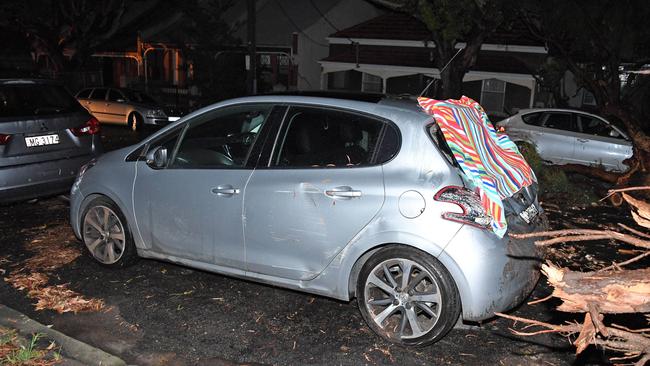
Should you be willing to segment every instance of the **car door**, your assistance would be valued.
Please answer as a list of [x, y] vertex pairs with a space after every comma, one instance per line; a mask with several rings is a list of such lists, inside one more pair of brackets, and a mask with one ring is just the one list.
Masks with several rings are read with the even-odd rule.
[[118, 90], [114, 89], [109, 89], [107, 95], [107, 99], [105, 105], [105, 110], [106, 118], [110, 120], [111, 122], [116, 123], [127, 124], [127, 119], [128, 105], [125, 103], [126, 99], [122, 93]]
[[111, 122], [109, 118], [107, 118], [105, 105], [106, 103], [106, 98], [107, 88], [95, 88], [92, 92], [89, 99], [86, 103], [86, 107], [91, 113], [91, 114], [101, 122]]
[[628, 168], [622, 161], [632, 156], [632, 146], [631, 142], [627, 141], [622, 133], [616, 129], [607, 122], [595, 116], [586, 114], [577, 114], [578, 119], [581, 132], [577, 137], [577, 142], [575, 152], [575, 160], [581, 164], [602, 166], [608, 170], [623, 171]]
[[534, 136], [534, 142], [538, 152], [543, 159], [557, 164], [575, 163], [574, 153], [576, 142], [576, 136], [579, 132], [576, 120], [573, 114], [569, 112], [559, 111], [545, 112], [542, 118], [542, 128], [538, 134]]
[[[144, 241], [156, 252], [181, 258], [244, 270], [244, 250], [242, 212], [244, 188], [253, 170], [255, 154], [251, 153], [256, 144], [261, 125], [267, 120], [273, 108], [267, 104], [244, 104], [211, 110], [188, 120], [183, 128], [168, 137], [162, 137], [157, 144], [166, 150], [169, 157], [167, 165], [162, 169], [153, 168], [143, 161], [139, 162], [133, 197], [137, 221]], [[156, 142], [148, 148], [155, 148]]]
[[244, 204], [245, 240], [249, 276], [267, 275], [296, 280], [309, 280], [318, 275], [345, 246], [368, 224], [381, 208], [384, 198], [382, 166], [374, 163], [374, 154], [384, 128], [388, 126], [384, 121], [345, 111], [313, 107], [294, 106], [290, 108], [284, 120], [282, 128], [266, 166], [258, 166], [246, 187]]

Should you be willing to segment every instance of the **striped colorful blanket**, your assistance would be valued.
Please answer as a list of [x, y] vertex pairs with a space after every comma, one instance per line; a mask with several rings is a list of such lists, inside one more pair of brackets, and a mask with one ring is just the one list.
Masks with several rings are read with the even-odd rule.
[[455, 158], [465, 174], [478, 189], [483, 207], [492, 219], [491, 227], [494, 233], [500, 237], [504, 236], [507, 230], [507, 224], [503, 204], [503, 199], [510, 197], [522, 188], [532, 184], [537, 180], [532, 170], [518, 150], [515, 144], [504, 134], [498, 135], [481, 106], [475, 101], [465, 96], [458, 100], [436, 100], [422, 97], [418, 99], [419, 104], [428, 114], [433, 115], [443, 134], [445, 139]]

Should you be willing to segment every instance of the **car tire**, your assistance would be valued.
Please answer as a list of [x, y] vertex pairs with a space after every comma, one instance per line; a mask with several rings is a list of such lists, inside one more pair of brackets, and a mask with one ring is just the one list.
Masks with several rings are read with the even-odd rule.
[[[422, 346], [434, 343], [446, 335], [456, 323], [460, 315], [461, 303], [457, 288], [450, 274], [439, 261], [429, 254], [405, 245], [392, 245], [380, 249], [365, 262], [360, 272], [356, 290], [359, 308], [364, 319], [372, 330], [387, 341], [406, 346]], [[407, 274], [404, 279], [405, 270]]]
[[128, 124], [130, 129], [135, 132], [141, 131], [143, 122], [142, 121], [142, 117], [138, 114], [134, 112], [129, 115], [128, 120]]
[[85, 252], [102, 265], [107, 267], [120, 268], [128, 266], [136, 262], [138, 258], [133, 238], [126, 219], [120, 209], [112, 200], [102, 196], [94, 199], [85, 207], [80, 222], [81, 238], [85, 248]]

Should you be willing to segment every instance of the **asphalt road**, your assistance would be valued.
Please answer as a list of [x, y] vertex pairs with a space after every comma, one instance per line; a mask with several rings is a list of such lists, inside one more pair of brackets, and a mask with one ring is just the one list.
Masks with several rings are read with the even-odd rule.
[[[555, 336], [517, 337], [510, 332], [511, 322], [500, 318], [477, 326], [454, 329], [442, 340], [434, 345], [421, 348], [404, 348], [392, 345], [375, 336], [365, 324], [354, 300], [348, 303], [209, 273], [159, 261], [143, 260], [127, 269], [115, 270], [102, 267], [86, 256], [81, 256], [74, 261], [50, 273], [50, 284], [67, 284], [85, 297], [104, 300], [106, 308], [101, 312], [59, 314], [50, 310], [36, 311], [33, 300], [4, 281], [0, 281], [0, 302], [24, 313], [44, 324], [51, 324], [58, 330], [116, 355], [133, 364], [150, 365], [229, 365], [233, 364], [324, 365], [443, 365], [551, 365], [604, 363], [605, 357], [597, 351], [587, 352], [576, 359], [573, 348], [563, 338]], [[55, 197], [0, 207], [0, 277], [6, 277], [19, 270], [26, 260], [35, 254], [28, 249], [32, 243], [50, 244], [53, 251], [67, 249], [82, 250], [82, 244], [76, 240], [68, 223], [68, 205], [65, 199]], [[577, 226], [584, 225], [585, 215], [601, 222], [614, 222], [621, 213], [609, 208], [597, 209], [566, 208], [564, 212], [549, 212], [552, 223], [558, 227], [571, 222]], [[524, 305], [515, 311], [516, 315], [544, 320], [566, 321], [550, 309], [554, 303], [546, 302], [535, 305]], [[103, 130], [103, 138], [108, 149], [124, 146], [136, 141], [136, 136], [125, 128], [109, 127]], [[593, 264], [587, 252], [559, 253], [566, 259], [582, 260], [585, 265]], [[531, 298], [542, 298], [550, 291], [541, 281]], [[601, 251], [602, 247], [594, 246], [587, 250]]]

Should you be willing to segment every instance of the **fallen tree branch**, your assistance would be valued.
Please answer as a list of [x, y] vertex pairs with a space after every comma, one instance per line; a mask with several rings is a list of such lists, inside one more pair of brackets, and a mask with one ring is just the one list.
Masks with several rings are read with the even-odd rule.
[[648, 249], [650, 249], [650, 240], [646, 240], [635, 237], [631, 235], [609, 230], [577, 229], [562, 229], [564, 230], [545, 231], [522, 234], [508, 234], [514, 238], [519, 239], [541, 237], [556, 237], [552, 239], [537, 241], [535, 245], [542, 246], [547, 246], [563, 242], [586, 241], [591, 240], [614, 239], [636, 246]]
[[531, 336], [550, 333], [561, 333], [568, 335], [579, 333], [580, 335], [573, 343], [576, 347], [576, 354], [580, 353], [590, 344], [597, 345], [607, 349], [626, 353], [626, 359], [641, 357], [635, 364], [641, 366], [648, 362], [650, 355], [650, 338], [641, 334], [636, 330], [620, 329], [612, 326], [610, 327], [602, 326], [602, 329], [610, 336], [606, 336], [602, 333], [597, 332], [593, 322], [593, 317], [590, 313], [586, 313], [583, 324], [572, 323], [559, 325], [520, 317], [501, 313], [495, 313], [495, 315], [514, 321], [513, 326], [520, 322], [528, 326], [535, 326], [547, 329], [526, 332], [512, 328], [509, 329], [514, 333], [521, 336]]
[[607, 267], [598, 270], [597, 272], [603, 272], [608, 271], [614, 269], [621, 270], [621, 267], [632, 263], [640, 260], [650, 255], [650, 251], [648, 251], [643, 253], [632, 258], [622, 262], [614, 263], [611, 265]]
[[627, 230], [636, 235], [645, 238], [650, 239], [650, 235], [642, 232], [638, 230], [632, 228], [624, 224], [620, 223], [618, 223], [618, 226], [622, 227], [623, 229]]

